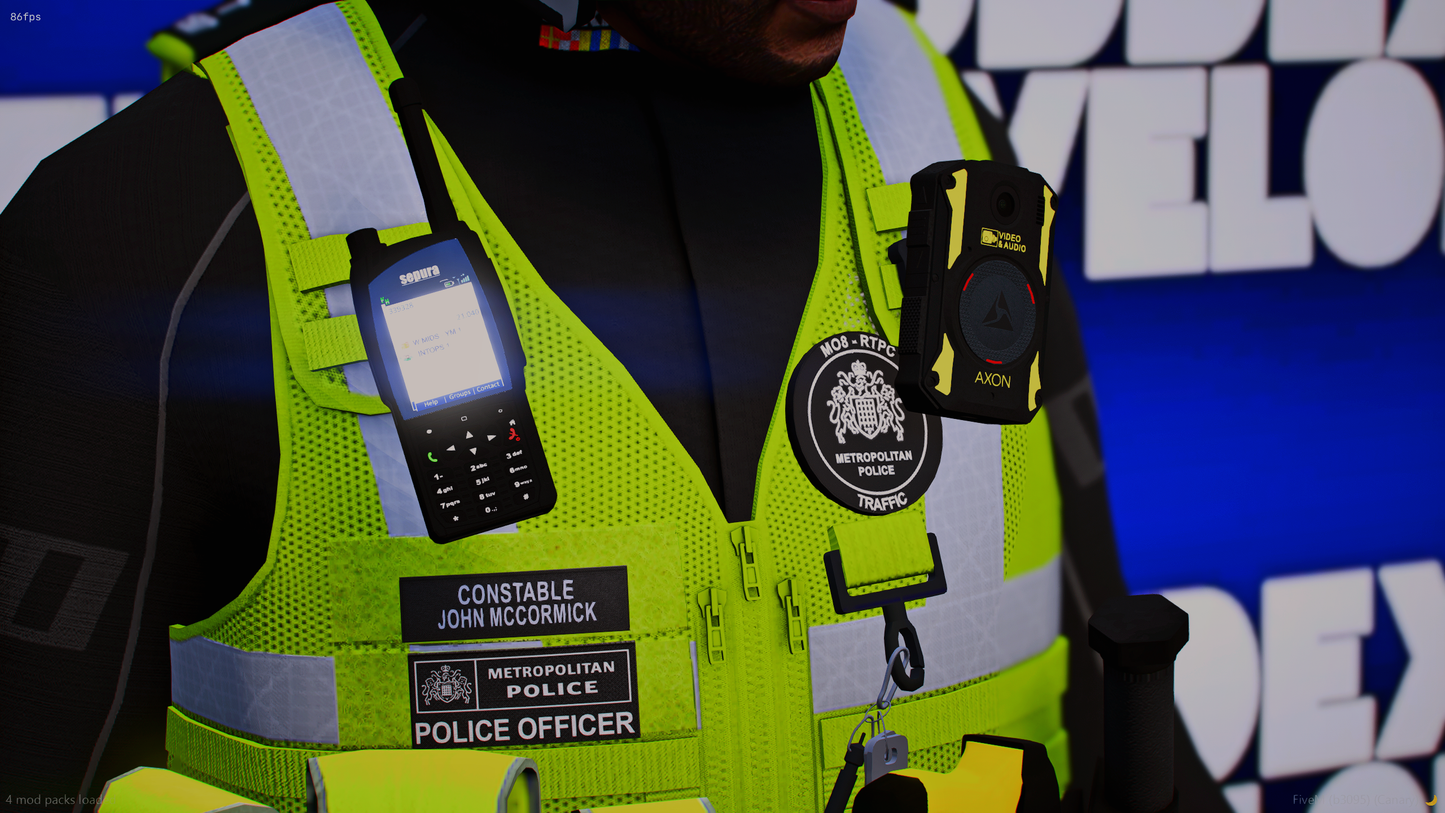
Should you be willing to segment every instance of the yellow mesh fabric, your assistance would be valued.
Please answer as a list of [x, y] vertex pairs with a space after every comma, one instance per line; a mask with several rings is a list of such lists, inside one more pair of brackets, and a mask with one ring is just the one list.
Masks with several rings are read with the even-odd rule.
[[[598, 557], [633, 543], [656, 561], [677, 562], [636, 576], [632, 600], [657, 606], [669, 623], [621, 634], [548, 638], [547, 645], [637, 639], [643, 738], [629, 743], [524, 749], [541, 767], [546, 810], [568, 810], [707, 794], [719, 810], [820, 809], [834, 775], [823, 767], [842, 740], [825, 734], [811, 710], [810, 664], [806, 652], [789, 653], [786, 622], [772, 588], [790, 577], [811, 625], [836, 622], [821, 562], [829, 527], [859, 519], [812, 488], [792, 455], [778, 399], [759, 466], [754, 523], [762, 527], [756, 552], [763, 600], [728, 602], [725, 662], [698, 661], [703, 730], [694, 728], [689, 640], [706, 640], [693, 595], [712, 586], [742, 596], [741, 573], [724, 518], [697, 467], [624, 368], [543, 283], [434, 128], [450, 196], [494, 260], [526, 352], [528, 392], [560, 496], [550, 514], [520, 524], [515, 543], [529, 551], [507, 555], [507, 537], [476, 537], [439, 548], [425, 540], [388, 537], [355, 413], [379, 413], [379, 402], [349, 393], [339, 372], [307, 370], [301, 325], [329, 316], [322, 292], [304, 292], [291, 267], [289, 247], [311, 239], [283, 170], [228, 59], [223, 52], [205, 61], [226, 110], [261, 226], [271, 287], [274, 354], [283, 457], [276, 524], [266, 564], [244, 593], [213, 618], [173, 632], [177, 638], [200, 634], [245, 650], [335, 657], [342, 749], [407, 745], [406, 648], [393, 627], [397, 576], [530, 569], [550, 555], [562, 566], [582, 566], [584, 546], [595, 541]], [[861, 248], [855, 240], [838, 149], [867, 153], [854, 198], [883, 181], [837, 70], [825, 81], [846, 103], [841, 110], [814, 104], [825, 159], [819, 265], [787, 369], [821, 338], [843, 331], [877, 332], [858, 271], [881, 259], [883, 241]], [[169, 741], [174, 768], [286, 810], [298, 809], [294, 766], [263, 768], [243, 749], [218, 755], [180, 733]], [[380, 85], [400, 75], [366, 7], [343, 2], [342, 8]], [[1005, 478], [1023, 465], [1004, 456]], [[580, 540], [566, 537], [587, 532], [615, 537]], [[905, 510], [922, 521], [922, 501]], [[1011, 517], [1021, 509], [1017, 499], [1005, 505]]]
[[1002, 461], [1005, 526], [1005, 541], [1004, 569], [1005, 579], [1014, 574], [1012, 564], [1015, 550], [1019, 543], [1019, 523], [1027, 474], [1026, 440], [1022, 426], [1002, 426], [1001, 431]]

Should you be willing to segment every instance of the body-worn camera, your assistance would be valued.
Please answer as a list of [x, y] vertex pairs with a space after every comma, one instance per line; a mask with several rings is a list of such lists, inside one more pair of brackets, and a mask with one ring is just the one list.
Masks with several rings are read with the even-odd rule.
[[1048, 314], [1052, 232], [1057, 196], [1038, 173], [990, 161], [953, 161], [934, 163], [911, 178], [912, 205], [903, 250], [900, 278], [903, 293], [897, 390], [908, 410], [985, 423], [1021, 424], [1030, 422], [1038, 407], [1040, 357]]

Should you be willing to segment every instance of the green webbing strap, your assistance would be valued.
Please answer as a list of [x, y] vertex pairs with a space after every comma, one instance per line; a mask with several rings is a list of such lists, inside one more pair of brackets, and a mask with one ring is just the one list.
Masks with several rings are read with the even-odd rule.
[[307, 358], [311, 370], [319, 370], [365, 360], [367, 356], [356, 315], [346, 315], [305, 323], [303, 329]]
[[334, 753], [308, 760], [317, 813], [402, 813], [408, 811], [431, 813], [533, 813], [538, 809], [536, 764], [530, 759], [513, 754], [463, 749], [385, 749]]
[[[911, 184], [906, 181], [894, 184], [870, 188], [866, 194], [875, 230], [880, 237], [885, 251], [889, 244], [900, 237], [901, 230], [906, 228], [911, 205]], [[890, 311], [896, 311], [902, 307], [903, 295], [897, 267], [888, 258], [880, 258], [878, 265], [884, 303]]]
[[97, 808], [98, 813], [234, 813], [275, 813], [274, 809], [167, 769], [140, 767], [116, 777], [106, 783]]
[[298, 289], [303, 292], [309, 292], [348, 281], [350, 272], [350, 256], [345, 235], [338, 234], [325, 236], [317, 239], [295, 243], [288, 248]]
[[639, 794], [702, 787], [701, 737], [693, 735], [681, 738], [638, 742], [623, 742], [511, 752], [506, 753], [530, 758], [537, 763], [545, 797], [551, 799], [628, 794]]
[[[895, 268], [886, 256], [886, 249], [898, 236], [882, 233], [906, 227], [907, 213], [912, 203], [907, 183], [885, 185], [880, 163], [865, 131], [841, 69], [836, 68], [814, 84], [815, 98], [820, 104], [839, 157], [856, 241], [861, 277], [873, 317], [890, 342], [897, 343], [902, 295]], [[933, 68], [963, 156], [970, 160], [988, 160], [991, 156], [979, 124], [960, 79], [948, 58], [937, 51], [910, 14], [902, 15]], [[872, 211], [873, 229], [868, 229], [862, 211], [865, 202]]]
[[[337, 234], [291, 244], [288, 251], [298, 290], [304, 293], [312, 292], [335, 285], [350, 282], [350, 255], [345, 235]], [[423, 222], [380, 230], [378, 234], [382, 244], [389, 245], [418, 236], [430, 234], [429, 224]]]
[[879, 233], [906, 228], [911, 205], [911, 185], [907, 181], [868, 189], [866, 195], [873, 219], [875, 231]]
[[188, 717], [176, 707], [169, 707], [167, 719], [166, 748], [172, 757], [205, 774], [233, 786], [256, 791], [261, 795], [302, 799], [306, 797], [306, 760], [333, 752], [267, 746], [222, 732]]
[[922, 511], [904, 511], [833, 526], [829, 530], [829, 540], [833, 548], [840, 551], [847, 587], [851, 589], [931, 573], [934, 568]]
[[[637, 742], [618, 742], [527, 751], [497, 751], [510, 757], [526, 757], [537, 764], [547, 799], [652, 792], [702, 787], [700, 737], [695, 735], [673, 739]], [[256, 791], [259, 795], [304, 799], [307, 791], [307, 759], [332, 755], [338, 752], [268, 746], [223, 732], [190, 718], [173, 706], [168, 712], [166, 747], [172, 757], [201, 772], [233, 786]]]
[[162, 81], [167, 80], [177, 73], [182, 72], [196, 61], [197, 54], [191, 45], [173, 34], [162, 31], [147, 42], [146, 48], [162, 62]]
[[[950, 742], [958, 742], [964, 733], [986, 733], [1026, 716], [1049, 704], [1056, 704], [1067, 687], [1068, 640], [1061, 635], [1047, 650], [1017, 665], [961, 687], [938, 694], [895, 701], [888, 715], [888, 727], [907, 733], [911, 752]], [[836, 772], [843, 764], [844, 747], [861, 711], [856, 708], [837, 712], [820, 722], [822, 749], [826, 772]]]

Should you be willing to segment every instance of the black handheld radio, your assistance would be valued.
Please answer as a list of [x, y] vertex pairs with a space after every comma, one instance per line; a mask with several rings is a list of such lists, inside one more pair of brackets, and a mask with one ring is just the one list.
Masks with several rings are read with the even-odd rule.
[[351, 287], [361, 333], [381, 399], [390, 408], [430, 538], [441, 544], [551, 511], [557, 497], [524, 388], [525, 355], [500, 280], [477, 235], [454, 214], [426, 126], [419, 92], [411, 80], [399, 79], [390, 90], [417, 174], [432, 234], [385, 246], [374, 229], [362, 229], [346, 237], [351, 256]]
[[897, 390], [907, 408], [914, 411], [986, 423], [1021, 424], [1030, 422], [1038, 407], [1039, 366], [1049, 308], [1052, 233], [1057, 196], [1038, 173], [989, 161], [949, 161], [932, 164], [911, 178], [912, 203], [904, 252], [901, 275], [903, 293]]

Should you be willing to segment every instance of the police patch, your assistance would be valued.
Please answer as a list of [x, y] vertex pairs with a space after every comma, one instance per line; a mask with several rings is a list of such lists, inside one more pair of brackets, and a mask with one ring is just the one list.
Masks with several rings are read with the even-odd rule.
[[794, 370], [789, 383], [786, 411], [790, 442], [803, 470], [820, 491], [838, 503], [860, 514], [879, 515], [903, 509], [923, 495], [936, 474], [942, 453], [941, 423], [938, 417], [906, 411], [894, 388], [898, 350], [884, 339], [868, 333], [852, 332], [833, 335], [811, 348]]
[[506, 747], [641, 737], [635, 641], [604, 644], [499, 650], [411, 652], [408, 657], [411, 696], [412, 748], [475, 747]]

